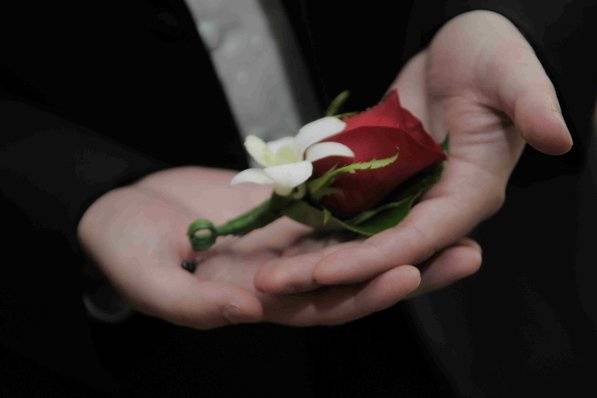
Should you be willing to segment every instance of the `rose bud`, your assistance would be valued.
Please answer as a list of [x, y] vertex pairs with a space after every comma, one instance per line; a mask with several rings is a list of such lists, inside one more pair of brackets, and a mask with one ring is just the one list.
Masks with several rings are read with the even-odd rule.
[[345, 119], [346, 125], [343, 131], [324, 140], [344, 144], [354, 152], [354, 158], [334, 156], [321, 159], [314, 163], [314, 177], [320, 176], [335, 166], [340, 167], [353, 163], [388, 158], [398, 154], [397, 161], [382, 168], [358, 171], [352, 174], [343, 174], [337, 177], [332, 186], [340, 191], [324, 197], [322, 201], [323, 205], [338, 215], [351, 216], [374, 207], [382, 202], [386, 196], [398, 187], [403, 182], [437, 162], [443, 161], [446, 157], [442, 149], [424, 129], [421, 122], [407, 110], [401, 106], [397, 91], [392, 89], [379, 104], [365, 111]]

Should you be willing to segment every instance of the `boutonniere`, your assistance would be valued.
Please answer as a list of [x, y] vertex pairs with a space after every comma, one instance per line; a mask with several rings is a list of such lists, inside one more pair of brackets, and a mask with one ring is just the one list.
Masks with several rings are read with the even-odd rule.
[[420, 121], [400, 104], [397, 90], [391, 90], [379, 104], [363, 112], [339, 114], [339, 110], [347, 97], [347, 92], [340, 94], [332, 103], [325, 116], [302, 127], [296, 136], [266, 142], [255, 136], [248, 136], [244, 143], [247, 151], [260, 167], [241, 171], [232, 179], [231, 184], [249, 183], [268, 184], [274, 188], [268, 200], [247, 212], [218, 226], [205, 219], [199, 219], [190, 224], [187, 232], [194, 250], [205, 250], [214, 244], [219, 235], [242, 235], [268, 224], [285, 215], [316, 230], [331, 231], [345, 230], [359, 236], [370, 236], [396, 225], [405, 217], [416, 202], [441, 176], [442, 162], [446, 159], [447, 141], [440, 147], [425, 130]]

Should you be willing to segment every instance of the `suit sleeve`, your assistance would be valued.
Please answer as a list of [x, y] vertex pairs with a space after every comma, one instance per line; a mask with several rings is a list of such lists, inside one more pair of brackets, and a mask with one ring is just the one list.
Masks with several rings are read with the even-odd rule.
[[59, 117], [23, 102], [5, 100], [0, 102], [0, 128], [2, 132], [0, 150], [0, 188], [3, 198], [11, 207], [19, 210], [29, 221], [33, 230], [61, 233], [68, 241], [74, 251], [79, 250], [76, 234], [77, 225], [81, 217], [90, 204], [107, 191], [130, 183], [147, 174], [165, 167], [163, 163]]

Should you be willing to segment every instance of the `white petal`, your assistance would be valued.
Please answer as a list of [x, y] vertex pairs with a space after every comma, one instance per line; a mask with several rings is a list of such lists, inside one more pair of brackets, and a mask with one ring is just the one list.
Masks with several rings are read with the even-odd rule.
[[302, 127], [297, 134], [296, 139], [302, 151], [311, 145], [340, 132], [345, 128], [346, 123], [335, 117], [328, 116], [314, 121], [307, 124]]
[[290, 187], [275, 185], [274, 188], [274, 192], [279, 195], [282, 196], [287, 196], [291, 194], [293, 189], [295, 188], [291, 187]]
[[273, 164], [273, 153], [265, 142], [258, 137], [253, 135], [248, 135], [245, 140], [244, 145], [247, 151], [256, 162], [265, 167], [269, 166]]
[[263, 170], [265, 174], [273, 180], [276, 187], [287, 188], [293, 188], [305, 182], [312, 175], [313, 167], [311, 163], [307, 161], [303, 161], [295, 163], [268, 167]]
[[277, 151], [282, 147], [291, 146], [295, 146], [295, 138], [291, 136], [286, 136], [288, 137], [284, 137], [268, 142], [267, 143], [268, 148], [269, 147], [271, 151], [275, 153]]
[[256, 168], [251, 168], [240, 172], [233, 177], [230, 184], [234, 185], [242, 183], [272, 184], [274, 183], [274, 180], [266, 175], [262, 169]]
[[277, 165], [292, 163], [298, 162], [302, 160], [302, 153], [299, 148], [294, 137], [285, 137], [266, 143], [274, 155], [273, 160], [274, 164], [270, 164], [270, 166]]
[[318, 160], [326, 157], [333, 156], [354, 157], [355, 156], [353, 152], [350, 148], [343, 144], [335, 142], [325, 142], [321, 143], [317, 143], [311, 146], [306, 150], [305, 157], [306, 161], [314, 162]]

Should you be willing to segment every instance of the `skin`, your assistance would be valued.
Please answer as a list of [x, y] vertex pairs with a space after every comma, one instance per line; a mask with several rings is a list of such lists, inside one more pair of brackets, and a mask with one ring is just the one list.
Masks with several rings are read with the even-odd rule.
[[399, 89], [404, 106], [420, 117], [425, 126], [439, 142], [450, 132], [450, 153], [441, 181], [433, 187], [400, 225], [370, 238], [324, 255], [322, 259], [307, 265], [287, 264], [285, 269], [260, 273], [255, 282], [263, 291], [283, 293], [292, 286], [303, 285], [306, 289], [362, 282], [403, 264], [422, 264], [422, 281], [414, 295], [445, 286], [475, 272], [480, 267], [480, 249], [470, 240], [462, 240], [475, 226], [498, 211], [504, 202], [506, 185], [526, 143], [548, 155], [564, 154], [572, 147], [572, 140], [562, 116], [554, 88], [531, 47], [514, 25], [501, 15], [486, 11], [474, 11], [456, 17], [441, 28], [428, 48], [413, 58], [403, 69], [392, 86]]
[[557, 155], [570, 150], [572, 141], [562, 117], [553, 87], [528, 43], [508, 20], [493, 12], [475, 11], [455, 17], [439, 31], [428, 48], [416, 56], [403, 69], [391, 87], [398, 87], [403, 104], [422, 120], [438, 142], [450, 131], [450, 157], [441, 180], [412, 211], [400, 225], [368, 239], [349, 242], [315, 239], [306, 227], [285, 219], [240, 238], [232, 237], [223, 239], [204, 255], [196, 272], [191, 274], [180, 267], [181, 260], [195, 257], [184, 233], [190, 221], [202, 216], [219, 223], [252, 207], [268, 196], [270, 189], [252, 185], [228, 187], [234, 172], [196, 167], [175, 168], [150, 175], [132, 185], [109, 192], [96, 201], [83, 216], [78, 231], [82, 246], [119, 291], [139, 310], [180, 325], [204, 329], [235, 323], [265, 321], [293, 325], [335, 324], [346, 322], [388, 307], [401, 300], [449, 285], [477, 271], [481, 264], [481, 250], [478, 244], [465, 237], [476, 225], [496, 212], [503, 203], [506, 184], [526, 142], [546, 154]]
[[364, 283], [319, 290], [302, 294], [278, 296], [258, 291], [253, 282], [255, 274], [268, 264], [274, 263], [283, 266], [285, 260], [314, 262], [331, 242], [311, 239], [308, 228], [292, 221], [283, 219], [241, 238], [223, 238], [209, 251], [201, 254], [203, 258], [194, 275], [181, 268], [181, 261], [198, 256], [190, 248], [185, 232], [190, 221], [199, 216], [210, 218], [218, 223], [252, 207], [269, 196], [271, 189], [255, 186], [229, 187], [234, 171], [189, 167], [171, 169], [150, 175], [133, 185], [112, 191], [94, 203], [79, 224], [79, 237], [84, 248], [124, 297], [139, 310], [180, 325], [203, 329], [234, 323], [266, 321], [292, 325], [334, 324], [348, 321], [389, 306], [416, 289], [420, 281], [419, 271], [411, 266], [398, 267]]

